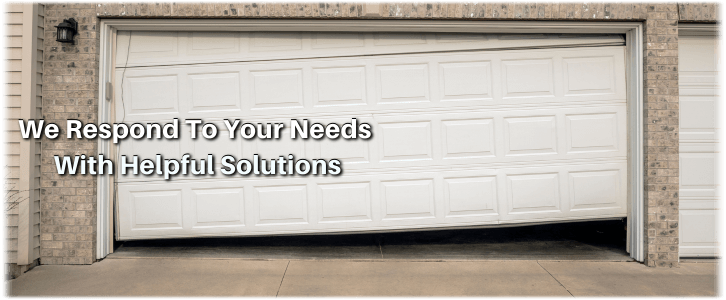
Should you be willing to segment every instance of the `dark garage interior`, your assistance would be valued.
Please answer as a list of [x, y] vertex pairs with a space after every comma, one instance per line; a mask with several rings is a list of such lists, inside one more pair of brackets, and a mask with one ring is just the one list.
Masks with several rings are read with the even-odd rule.
[[632, 260], [626, 252], [626, 234], [625, 219], [564, 223], [509, 227], [436, 230], [378, 233], [282, 236], [148, 240], [117, 242], [117, 249], [108, 258], [174, 257], [195, 258], [234, 258], [267, 260], [272, 259], [311, 259], [315, 260], [336, 259], [383, 260], [571, 260], [626, 261]]

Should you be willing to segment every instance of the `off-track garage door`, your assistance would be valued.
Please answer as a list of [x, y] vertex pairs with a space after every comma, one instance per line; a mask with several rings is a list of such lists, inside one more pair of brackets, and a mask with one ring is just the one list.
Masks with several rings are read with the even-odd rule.
[[116, 57], [115, 122], [167, 122], [173, 118], [200, 118], [209, 123], [229, 118], [254, 123], [280, 122], [288, 124], [292, 118], [343, 123], [353, 118], [372, 124], [374, 137], [368, 141], [289, 140], [287, 130], [279, 141], [228, 139], [223, 131], [216, 140], [191, 140], [186, 125], [179, 140], [155, 141], [127, 140], [121, 143], [119, 154], [153, 158], [158, 154], [177, 159], [187, 152], [196, 158], [227, 155], [250, 159], [254, 153], [268, 159], [293, 154], [299, 158], [337, 158], [343, 161], [344, 175], [279, 177], [254, 176], [178, 177], [168, 182], [159, 177], [117, 176], [118, 238], [122, 240], [180, 237], [257, 235], [392, 230], [625, 217], [627, 184], [626, 101], [623, 39], [619, 36], [599, 36], [443, 34], [168, 32], [119, 32]]

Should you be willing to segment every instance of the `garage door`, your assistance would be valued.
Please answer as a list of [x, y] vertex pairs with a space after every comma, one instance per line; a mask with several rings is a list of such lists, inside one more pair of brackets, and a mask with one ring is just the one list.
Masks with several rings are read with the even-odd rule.
[[[115, 122], [168, 122], [171, 118], [196, 119], [219, 123], [221, 137], [214, 140], [191, 139], [186, 125], [179, 140], [152, 141], [128, 140], [121, 143], [119, 153], [128, 156], [178, 158], [187, 153], [198, 159], [214, 153], [217, 164], [223, 155], [249, 159], [255, 154], [271, 159], [292, 154], [299, 158], [338, 158], [344, 163], [342, 176], [221, 176], [180, 176], [168, 181], [156, 176], [117, 176], [117, 233], [120, 240], [180, 237], [291, 234], [415, 229], [626, 217], [627, 181], [627, 138], [624, 45], [622, 36], [513, 35], [471, 34], [276, 33], [146, 32], [119, 32], [115, 79]], [[286, 129], [279, 141], [228, 139], [222, 121], [227, 118], [253, 123], [285, 123], [302, 118], [321, 123], [345, 123], [353, 118], [373, 125], [372, 140], [291, 140]]]
[[718, 148], [717, 130], [718, 69], [718, 41], [716, 36], [679, 36], [679, 44], [680, 138], [680, 192], [680, 216], [679, 227], [680, 255], [684, 257], [707, 256], [718, 256], [717, 227], [717, 154]]

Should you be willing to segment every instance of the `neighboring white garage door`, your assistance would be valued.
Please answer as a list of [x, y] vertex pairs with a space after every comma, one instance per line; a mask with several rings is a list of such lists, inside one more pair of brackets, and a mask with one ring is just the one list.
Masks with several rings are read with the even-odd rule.
[[201, 159], [211, 152], [218, 159], [227, 154], [249, 159], [255, 154], [272, 159], [293, 153], [298, 158], [340, 158], [343, 162], [343, 176], [269, 177], [179, 177], [169, 182], [157, 177], [118, 177], [118, 234], [120, 240], [180, 237], [255, 235], [392, 230], [625, 217], [628, 188], [626, 102], [623, 37], [618, 36], [590, 37], [443, 34], [299, 33], [240, 33], [132, 32], [119, 33], [115, 85], [116, 122], [167, 122], [172, 118], [200, 118], [212, 123], [227, 118], [239, 118], [246, 122], [289, 122], [292, 117], [323, 122], [347, 122], [354, 117], [373, 126], [374, 139], [366, 141], [291, 141], [286, 133], [280, 141], [230, 140], [223, 136], [213, 141], [188, 139], [188, 126], [179, 141], [145, 142], [129, 139], [121, 144], [120, 154], [154, 158], [158, 152], [169, 158], [180, 158], [185, 152]]
[[679, 36], [680, 152], [680, 196], [680, 214], [679, 229], [680, 253], [681, 257], [718, 256], [717, 226], [718, 185], [717, 172], [718, 134], [717, 130], [718, 76], [717, 67], [719, 63], [718, 40], [716, 36]]

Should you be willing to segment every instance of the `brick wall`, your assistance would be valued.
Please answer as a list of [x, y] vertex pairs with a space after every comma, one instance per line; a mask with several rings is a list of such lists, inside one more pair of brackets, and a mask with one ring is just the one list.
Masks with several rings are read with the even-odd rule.
[[676, 266], [678, 261], [678, 229], [679, 209], [678, 196], [679, 186], [678, 151], [679, 147], [678, 126], [679, 109], [678, 104], [678, 13], [676, 4], [654, 4], [647, 7], [647, 19], [645, 23], [644, 70], [645, 86], [645, 114], [644, 139], [646, 186], [645, 199], [647, 206], [647, 232], [648, 244], [646, 265]]
[[[43, 89], [43, 118], [48, 122], [58, 123], [64, 135], [66, 119], [77, 119], [86, 122], [97, 122], [98, 68], [99, 55], [97, 50], [99, 43], [96, 26], [98, 20], [95, 16], [95, 4], [47, 4], [46, 8], [45, 29], [45, 43]], [[96, 219], [96, 179], [91, 176], [61, 176], [56, 173], [53, 155], [95, 155], [98, 143], [94, 140], [69, 140], [62, 136], [55, 140], [42, 139], [41, 176], [41, 264], [91, 264], [95, 259]], [[70, 17], [74, 17], [79, 24], [79, 36], [77, 36], [76, 45], [62, 44], [55, 41], [56, 30], [55, 26]]]
[[[678, 266], [678, 48], [678, 21], [712, 22], [718, 19], [716, 4], [565, 3], [561, 4], [539, 3], [466, 3], [458, 4], [424, 3], [411, 4], [393, 3], [370, 4], [326, 3], [259, 4], [253, 3], [218, 4], [170, 3], [129, 3], [125, 4], [48, 4], [46, 11], [46, 73], [44, 89], [44, 114], [47, 119], [64, 122], [68, 118], [78, 118], [85, 122], [96, 121], [97, 101], [98, 42], [97, 18], [320, 18], [435, 19], [518, 20], [560, 20], [645, 21], [645, 135], [647, 230], [648, 245], [646, 263], [650, 266]], [[54, 175], [52, 155], [84, 153], [94, 155], [97, 150], [95, 141], [44, 141], [43, 160], [42, 252], [41, 264], [91, 263], [94, 259], [95, 235], [95, 178], [73, 177], [62, 177]], [[80, 23], [80, 35], [76, 46], [62, 46], [54, 41], [54, 26], [67, 17], [75, 17]]]

